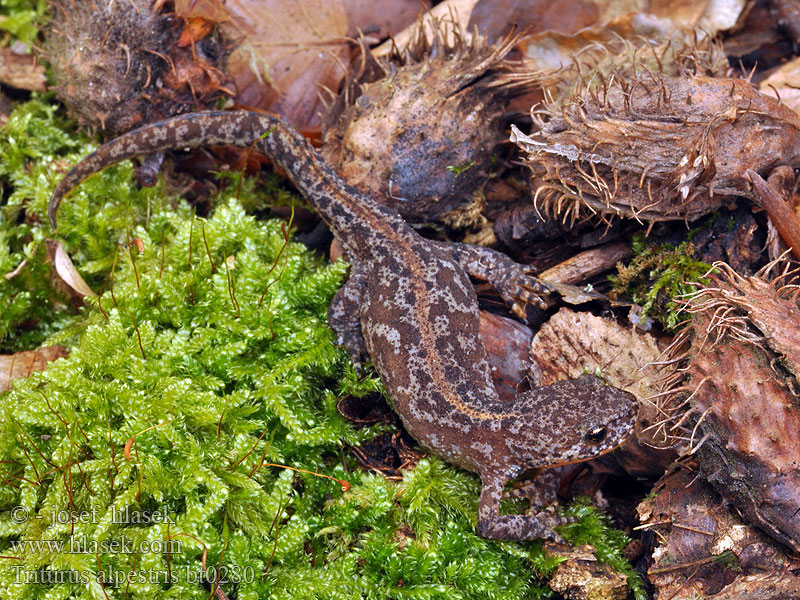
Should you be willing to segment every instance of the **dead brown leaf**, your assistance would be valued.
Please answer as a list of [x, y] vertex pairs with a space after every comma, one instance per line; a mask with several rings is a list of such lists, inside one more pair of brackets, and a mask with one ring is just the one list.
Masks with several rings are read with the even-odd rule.
[[678, 28], [699, 29], [711, 35], [733, 28], [737, 23], [747, 3], [746, 0], [652, 0], [648, 2], [643, 2], [642, 12], [648, 12], [662, 18], [670, 19]]
[[215, 23], [219, 23], [224, 22], [230, 19], [230, 14], [226, 9], [224, 3], [220, 0], [176, 0], [175, 5], [175, 14], [185, 19], [189, 19], [198, 18]]
[[636, 508], [644, 525], [639, 528], [653, 535], [652, 563], [648, 569], [649, 579], [656, 589], [656, 597], [677, 600], [689, 600], [695, 598], [716, 598], [729, 600], [794, 598], [798, 596], [766, 593], [766, 584], [776, 578], [783, 584], [782, 591], [797, 590], [800, 579], [790, 574], [798, 568], [798, 561], [760, 532], [747, 524], [731, 509], [725, 506], [714, 490], [691, 469], [680, 468], [664, 476], [655, 486], [652, 493]]
[[764, 80], [760, 83], [759, 90], [763, 93], [778, 98], [788, 107], [800, 114], [800, 57], [786, 63], [773, 72]]
[[86, 283], [80, 275], [60, 242], [56, 243], [54, 261], [56, 271], [61, 279], [73, 290], [81, 296], [95, 296], [94, 292]]
[[383, 38], [390, 34], [398, 33], [415, 21], [419, 15], [429, 8], [430, 3], [426, 0], [358, 0], [342, 0], [348, 17], [349, 25], [347, 34], [355, 38], [360, 31], [369, 36], [375, 36]]
[[25, 351], [7, 355], [0, 355], [0, 392], [10, 389], [10, 380], [26, 378], [35, 372], [46, 370], [48, 362], [68, 356], [66, 349], [61, 346], [48, 346], [32, 351]]
[[470, 31], [474, 26], [481, 33], [486, 33], [490, 43], [504, 36], [514, 27], [519, 31], [531, 34], [548, 31], [570, 34], [595, 23], [601, 15], [601, 9], [591, 0], [515, 0], [510, 2], [506, 0], [479, 0], [472, 11], [469, 24]]
[[526, 58], [530, 60], [530, 66], [544, 70], [558, 69], [571, 64], [576, 53], [593, 44], [607, 45], [620, 39], [633, 40], [640, 37], [651, 40], [684, 39], [689, 42], [695, 34], [701, 37], [729, 29], [735, 26], [745, 6], [745, 0], [724, 0], [696, 2], [689, 0], [619, 0], [598, 5], [598, 14], [594, 24], [574, 33], [554, 27], [550, 31], [537, 28], [527, 41]]
[[232, 0], [225, 5], [232, 19], [222, 25], [224, 36], [240, 44], [228, 59], [228, 73], [238, 90], [238, 103], [249, 107], [265, 109], [278, 113], [297, 129], [307, 129], [318, 124], [317, 113], [323, 108], [317, 95], [322, 86], [335, 90], [347, 66], [348, 46], [345, 38], [350, 27], [343, 0]]

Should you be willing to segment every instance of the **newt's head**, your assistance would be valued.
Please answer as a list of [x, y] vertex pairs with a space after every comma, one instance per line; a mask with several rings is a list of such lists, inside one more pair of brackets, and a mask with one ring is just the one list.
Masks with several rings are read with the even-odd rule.
[[633, 432], [638, 412], [638, 405], [634, 396], [628, 392], [606, 384], [599, 378], [593, 375], [584, 375], [576, 379], [560, 382], [531, 391], [536, 408], [537, 428], [541, 428], [540, 436], [547, 440], [547, 448], [543, 466], [555, 466], [588, 460], [609, 452], [623, 443]]

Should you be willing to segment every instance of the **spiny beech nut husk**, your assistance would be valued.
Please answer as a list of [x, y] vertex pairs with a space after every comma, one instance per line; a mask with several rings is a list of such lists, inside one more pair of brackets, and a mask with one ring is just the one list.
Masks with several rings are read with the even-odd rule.
[[570, 221], [591, 214], [630, 217], [646, 221], [693, 220], [709, 213], [734, 196], [753, 197], [749, 184], [742, 176], [748, 168], [763, 175], [779, 164], [800, 165], [800, 117], [775, 99], [759, 93], [747, 80], [698, 76], [671, 77], [648, 73], [631, 80], [613, 76], [596, 85], [591, 85], [562, 105], [548, 104], [532, 112], [539, 130], [529, 137], [512, 127], [512, 139], [528, 156], [528, 163], [541, 183], [535, 193], [535, 204], [545, 211]]
[[687, 301], [686, 308], [692, 315], [691, 326], [682, 332], [668, 351], [663, 389], [654, 399], [663, 418], [655, 427], [655, 434], [685, 442], [686, 451], [696, 454], [702, 472], [715, 489], [750, 521], [772, 537], [795, 551], [800, 551], [800, 521], [797, 517], [800, 498], [800, 413], [797, 376], [800, 365], [800, 308], [798, 303], [799, 285], [787, 282], [791, 275], [785, 272], [769, 280], [776, 263], [771, 263], [755, 276], [742, 277], [723, 263], [715, 263], [718, 272]]
[[177, 47], [182, 22], [173, 16], [154, 9], [154, 3], [149, 0], [54, 0], [53, 5], [54, 18], [48, 31], [45, 53], [53, 68], [57, 96], [83, 127], [104, 132], [110, 137], [117, 136], [145, 123], [159, 120], [189, 110], [197, 110], [210, 106], [220, 93], [224, 76], [215, 65], [224, 53], [218, 43], [211, 38], [206, 38], [188, 47]]
[[503, 116], [509, 98], [528, 89], [531, 83], [522, 72], [512, 73], [510, 64], [503, 58], [516, 42], [513, 36], [489, 47], [476, 36], [469, 42], [451, 22], [439, 22], [433, 43], [427, 42], [422, 34], [411, 46], [387, 59], [375, 60], [364, 47], [364, 58], [357, 71], [350, 74], [342, 92], [334, 101], [324, 122], [324, 157], [348, 182], [364, 192], [386, 198], [387, 203], [412, 220], [427, 220], [468, 200], [484, 177], [495, 147], [506, 141]]

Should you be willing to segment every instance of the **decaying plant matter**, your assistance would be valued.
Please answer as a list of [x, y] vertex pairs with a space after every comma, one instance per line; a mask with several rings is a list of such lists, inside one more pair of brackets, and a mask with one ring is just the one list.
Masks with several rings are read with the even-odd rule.
[[541, 209], [571, 222], [589, 214], [600, 213], [606, 220], [611, 216], [631, 217], [644, 221], [693, 220], [720, 207], [736, 196], [752, 197], [750, 186], [743, 176], [747, 168], [765, 174], [777, 165], [800, 165], [800, 117], [775, 99], [761, 94], [747, 80], [696, 75], [670, 76], [645, 71], [634, 78], [616, 75], [585, 83], [583, 91], [562, 105], [548, 103], [532, 113], [540, 131], [529, 137], [515, 129], [512, 138], [528, 155], [528, 163], [541, 182], [534, 200]]
[[800, 578], [795, 574], [800, 564], [786, 549], [743, 521], [735, 511], [721, 507], [719, 495], [689, 466], [681, 465], [673, 468], [656, 483], [651, 494], [638, 505], [637, 511], [642, 522], [640, 527], [652, 561], [648, 568], [648, 578], [656, 591], [654, 598], [676, 600], [693, 600], [700, 598], [715, 600], [746, 600], [750, 598], [762, 600], [784, 600], [797, 597], [800, 586]]
[[179, 43], [181, 21], [150, 0], [56, 0], [53, 4], [54, 18], [47, 36], [46, 56], [53, 68], [57, 96], [85, 128], [102, 131], [111, 137], [124, 133], [137, 126], [183, 112], [210, 107], [223, 89], [224, 74], [215, 66], [224, 51], [211, 37], [190, 45]]
[[508, 99], [529, 89], [534, 80], [523, 71], [512, 72], [512, 64], [503, 58], [517, 42], [511, 35], [492, 47], [476, 36], [467, 39], [455, 22], [439, 20], [432, 43], [420, 32], [412, 44], [387, 58], [375, 59], [362, 44], [362, 61], [348, 77], [342, 93], [334, 99], [325, 121], [323, 156], [347, 181], [364, 192], [383, 198], [408, 219], [427, 220], [470, 198], [492, 161], [492, 149], [505, 141], [504, 118]]
[[800, 368], [800, 328], [797, 321], [800, 286], [789, 280], [793, 274], [785, 270], [772, 277], [777, 263], [772, 263], [754, 276], [742, 277], [723, 263], [716, 263], [718, 272], [687, 301], [686, 308], [692, 316], [692, 325], [679, 335], [666, 354], [663, 391], [653, 398], [663, 418], [653, 427], [662, 438], [685, 443], [686, 451], [697, 455], [701, 471], [707, 480], [750, 521], [774, 538], [796, 551], [800, 550], [800, 523], [797, 518], [797, 508], [800, 504], [800, 439], [800, 410], [797, 403], [798, 386], [797, 375]]

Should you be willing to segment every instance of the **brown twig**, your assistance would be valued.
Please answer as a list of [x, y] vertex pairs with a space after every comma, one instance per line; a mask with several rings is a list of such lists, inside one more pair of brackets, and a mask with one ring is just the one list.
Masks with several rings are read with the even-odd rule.
[[752, 183], [756, 196], [783, 240], [791, 249], [793, 255], [800, 260], [800, 221], [783, 195], [753, 170], [748, 169], [745, 173], [745, 177]]

